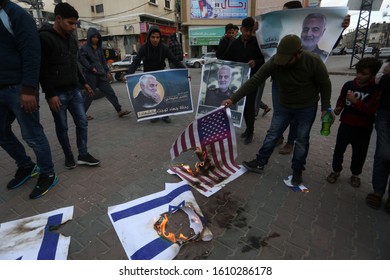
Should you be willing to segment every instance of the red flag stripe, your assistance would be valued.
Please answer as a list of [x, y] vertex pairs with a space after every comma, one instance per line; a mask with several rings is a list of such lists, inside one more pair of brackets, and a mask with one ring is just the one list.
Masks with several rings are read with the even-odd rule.
[[217, 149], [218, 145], [210, 145], [211, 149], [212, 158], [212, 162], [220, 172], [227, 176], [230, 176], [231, 174], [231, 172], [230, 172], [220, 165], [220, 160], [218, 159], [219, 153], [219, 149]]

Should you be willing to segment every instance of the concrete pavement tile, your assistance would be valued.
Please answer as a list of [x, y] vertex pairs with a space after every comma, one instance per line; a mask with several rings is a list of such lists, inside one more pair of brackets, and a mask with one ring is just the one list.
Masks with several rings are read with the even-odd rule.
[[329, 258], [329, 259], [334, 260], [349, 260], [353, 259], [356, 254], [356, 250], [352, 250], [341, 245], [339, 246], [334, 246], [333, 249], [333, 253]]
[[334, 236], [334, 247], [344, 247], [350, 250], [356, 250], [355, 246], [353, 245], [353, 241], [356, 235], [356, 234], [354, 230], [352, 231], [336, 225], [333, 226]]
[[288, 241], [289, 242], [300, 248], [301, 248], [306, 251], [308, 250], [313, 239], [312, 235], [313, 233], [312, 229], [308, 229], [306, 230], [301, 228], [295, 227], [297, 226], [292, 225], [292, 230], [291, 235]]
[[328, 251], [332, 247], [334, 235], [332, 230], [317, 225], [313, 225], [313, 236], [311, 242], [311, 244], [317, 248]]
[[259, 208], [257, 212], [256, 213], [255, 219], [253, 223], [256, 227], [268, 233], [270, 225], [273, 224], [276, 218], [276, 212], [273, 214], [271, 214], [267, 211], [263, 211], [263, 208]]
[[332, 253], [331, 248], [326, 249], [322, 248], [319, 248], [314, 245], [312, 245], [309, 250], [306, 256], [303, 257], [303, 259], [308, 260], [326, 260], [330, 257]]
[[235, 250], [230, 248], [231, 247], [226, 246], [217, 239], [214, 239], [213, 246], [213, 248], [208, 256], [208, 259], [213, 260], [223, 260], [227, 259], [227, 257], [232, 255], [233, 254]]
[[77, 253], [73, 254], [73, 257], [77, 258], [79, 260], [90, 260], [105, 259], [104, 255], [109, 249], [102, 241], [97, 238], [94, 237], [89, 240], [86, 244], [81, 243], [84, 248], [85, 249]]
[[212, 242], [194, 241], [183, 245], [180, 249], [179, 253], [175, 258], [175, 259], [180, 260], [203, 260], [208, 259], [209, 254], [213, 247]]
[[304, 257], [308, 252], [308, 250], [306, 250], [287, 241], [287, 242], [284, 243], [285, 250], [284, 259], [300, 260], [304, 259]]
[[261, 248], [259, 254], [253, 259], [260, 260], [283, 260], [283, 252], [271, 246], [266, 246]]
[[226, 229], [225, 233], [221, 236], [217, 238], [218, 242], [219, 242], [228, 247], [234, 250], [237, 246], [238, 240], [240, 240], [240, 237], [245, 236], [246, 232], [236, 227], [234, 227], [230, 226], [232, 227]]
[[379, 255], [380, 251], [375, 248], [370, 248], [365, 246], [359, 245], [357, 245], [356, 248], [356, 254], [354, 257], [355, 260], [374, 260], [379, 259]]
[[260, 242], [254, 237], [253, 236], [252, 240], [248, 240], [248, 243], [245, 242], [240, 240], [237, 244], [237, 249], [234, 253], [234, 254], [228, 257], [227, 259], [234, 260], [253, 260], [259, 253], [259, 248], [261, 247], [256, 244]]

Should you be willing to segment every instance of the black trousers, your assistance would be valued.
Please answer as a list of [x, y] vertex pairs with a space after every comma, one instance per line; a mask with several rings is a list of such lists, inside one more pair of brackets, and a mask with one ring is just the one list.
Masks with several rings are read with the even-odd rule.
[[341, 172], [343, 168], [342, 165], [345, 151], [348, 145], [351, 144], [352, 150], [352, 156], [350, 169], [353, 175], [360, 175], [365, 161], [368, 149], [373, 126], [367, 127], [356, 127], [341, 123], [338, 130], [337, 135], [335, 150], [334, 150], [332, 166], [334, 172]]

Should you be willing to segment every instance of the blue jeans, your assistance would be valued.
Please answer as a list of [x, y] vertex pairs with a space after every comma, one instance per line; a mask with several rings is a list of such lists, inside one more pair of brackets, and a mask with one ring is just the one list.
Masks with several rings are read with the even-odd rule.
[[[276, 81], [273, 81], [272, 84], [272, 99], [274, 110], [274, 112], [277, 112], [280, 108], [281, 107], [279, 99], [279, 89]], [[290, 122], [288, 137], [286, 142], [292, 145], [293, 145], [297, 136], [298, 127], [296, 122], [294, 121], [296, 120], [292, 120], [291, 124]], [[283, 137], [283, 132], [282, 135]]]
[[16, 118], [18, 122], [21, 130], [22, 137], [33, 150], [36, 156], [37, 164], [40, 168], [40, 173], [45, 174], [49, 174], [54, 172], [50, 147], [42, 126], [40, 123], [39, 111], [31, 113], [27, 113], [21, 108], [20, 97], [20, 86], [14, 86], [4, 89], [0, 89], [0, 145], [15, 161], [19, 168], [25, 167], [33, 164], [31, 158], [27, 155], [24, 147], [14, 134], [12, 130], [12, 124]]
[[[377, 134], [376, 148], [374, 158], [374, 163], [372, 179], [372, 183], [374, 191], [375, 192], [383, 194], [386, 192], [386, 186], [387, 188], [390, 172], [390, 111], [386, 110], [378, 110], [376, 120], [375, 127]], [[390, 182], [388, 190], [390, 196]]]
[[68, 134], [67, 111], [69, 111], [73, 118], [76, 128], [77, 147], [80, 156], [86, 155], [88, 151], [87, 148], [88, 124], [84, 108], [84, 100], [81, 92], [77, 89], [67, 91], [55, 92], [60, 99], [62, 105], [59, 112], [54, 112], [52, 109], [52, 114], [54, 118], [57, 137], [65, 155], [66, 156], [72, 155], [72, 152], [69, 140]]
[[257, 160], [260, 165], [266, 165], [279, 139], [291, 121], [295, 121], [299, 129], [297, 132], [297, 137], [295, 141], [295, 146], [292, 161], [292, 169], [298, 171], [305, 170], [306, 159], [308, 152], [309, 146], [310, 132], [316, 116], [317, 108], [317, 104], [306, 108], [296, 109], [287, 108], [282, 105], [280, 105], [278, 110], [274, 112], [270, 127], [265, 138], [262, 146], [257, 154]]

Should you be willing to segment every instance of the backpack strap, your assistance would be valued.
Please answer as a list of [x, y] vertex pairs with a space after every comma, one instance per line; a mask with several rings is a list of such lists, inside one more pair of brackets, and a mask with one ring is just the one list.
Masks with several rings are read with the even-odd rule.
[[2, 22], [4, 26], [13, 37], [14, 37], [14, 32], [13, 32], [10, 20], [6, 12], [5, 12], [3, 8], [0, 8], [0, 19]]

